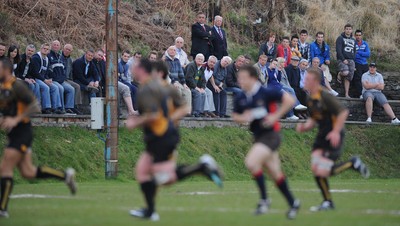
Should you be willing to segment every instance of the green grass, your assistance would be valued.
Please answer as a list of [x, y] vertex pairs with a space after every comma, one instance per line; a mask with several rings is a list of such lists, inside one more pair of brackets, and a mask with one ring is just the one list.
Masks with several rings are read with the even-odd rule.
[[[34, 157], [34, 163], [52, 166], [56, 168], [74, 167], [78, 171], [78, 181], [96, 181], [104, 178], [104, 143], [96, 137], [96, 133], [85, 129], [72, 127], [68, 128], [45, 128], [37, 127], [35, 131], [35, 139], [33, 147]], [[179, 147], [179, 161], [183, 163], [195, 163], [203, 153], [209, 153], [214, 156], [224, 169], [227, 181], [249, 180], [249, 175], [244, 165], [243, 161], [252, 141], [251, 135], [246, 129], [238, 128], [218, 128], [209, 127], [200, 129], [193, 129], [181, 128], [182, 141]], [[360, 155], [370, 167], [372, 172], [372, 178], [400, 178], [400, 144], [397, 140], [400, 136], [400, 126], [348, 126], [345, 147], [342, 159], [346, 159], [354, 155]], [[298, 134], [292, 129], [283, 129], [283, 141], [280, 152], [284, 170], [288, 176], [304, 179], [312, 178], [309, 165], [310, 151], [314, 139], [315, 133]], [[119, 139], [119, 180], [125, 181], [133, 178], [132, 170], [138, 157], [144, 148], [141, 131], [130, 132], [121, 128]], [[359, 178], [351, 172], [338, 176], [344, 179]], [[17, 182], [25, 182], [18, 177]], [[0, 133], [0, 137], [4, 137], [4, 133]], [[0, 139], [4, 143], [6, 139]], [[192, 179], [197, 181], [200, 179]]]
[[[311, 226], [315, 225], [334, 226], [340, 225], [367, 226], [390, 226], [399, 225], [400, 219], [400, 209], [398, 204], [400, 200], [400, 179], [382, 180], [355, 180], [333, 179], [331, 183], [331, 188], [337, 190], [332, 194], [336, 205], [336, 211], [312, 213], [308, 210], [310, 206], [320, 203], [321, 199], [313, 180], [289, 181], [295, 196], [302, 200], [302, 207], [298, 219], [289, 222], [284, 215], [287, 209], [287, 205], [282, 197], [269, 180], [267, 183], [269, 188], [269, 196], [272, 200], [271, 210], [269, 214], [256, 217], [252, 215], [258, 196], [254, 184], [250, 180], [238, 182], [227, 182], [222, 190], [208, 182], [185, 182], [160, 190], [157, 200], [157, 209], [161, 217], [161, 221], [157, 225], [185, 226], [190, 225], [228, 225], [232, 226], [239, 225], [298, 225]], [[80, 184], [78, 196], [74, 197], [68, 196], [66, 187], [61, 184], [50, 183], [32, 184], [22, 184], [15, 186], [13, 195], [24, 194], [40, 194], [51, 195], [56, 197], [43, 199], [27, 198], [17, 198], [11, 199], [9, 211], [11, 218], [7, 219], [0, 219], [0, 226], [20, 226], [25, 225], [36, 226], [63, 226], [86, 225], [90, 226], [127, 225], [154, 225], [154, 223], [137, 220], [129, 216], [128, 210], [143, 206], [141, 194], [136, 183], [127, 182], [106, 181], [108, 182], [84, 183]], [[190, 195], [194, 192], [208, 192], [208, 195]]]

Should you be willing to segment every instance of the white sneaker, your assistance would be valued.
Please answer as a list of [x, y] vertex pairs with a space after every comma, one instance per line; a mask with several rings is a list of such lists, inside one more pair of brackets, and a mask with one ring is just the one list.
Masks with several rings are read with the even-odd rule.
[[213, 181], [218, 187], [223, 188], [222, 175], [223, 174], [220, 168], [217, 163], [213, 157], [207, 154], [205, 154], [201, 156], [199, 161], [200, 163], [205, 165], [207, 169], [206, 170], [205, 172], [207, 177]]
[[298, 110], [307, 110], [307, 107], [301, 104], [298, 105], [293, 109]]
[[393, 124], [397, 124], [395, 125], [400, 124], [400, 120], [397, 118], [394, 119], [390, 122]]
[[332, 89], [330, 92], [333, 96], [338, 96], [339, 94], [339, 93]]
[[0, 211], [0, 218], [9, 218], [9, 215], [7, 211]]
[[361, 96], [358, 98], [363, 99], [363, 95], [359, 95]]
[[145, 219], [152, 221], [159, 221], [160, 219], [160, 215], [159, 217], [158, 213], [154, 212], [148, 217], [147, 215], [146, 217], [146, 210], [144, 209], [141, 209], [137, 210], [131, 210], [129, 211], [130, 215], [138, 218]]
[[295, 121], [299, 120], [299, 117], [298, 117], [294, 115], [290, 117], [285, 118], [287, 119], [285, 120]]
[[[367, 118], [366, 122], [368, 123], [372, 123], [372, 119], [371, 118]], [[392, 122], [393, 124], [393, 121]]]

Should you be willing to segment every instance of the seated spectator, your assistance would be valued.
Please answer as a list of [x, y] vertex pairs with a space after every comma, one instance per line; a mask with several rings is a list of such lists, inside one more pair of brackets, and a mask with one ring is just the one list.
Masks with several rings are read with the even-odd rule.
[[[284, 68], [287, 75], [289, 82], [290, 85], [294, 90], [299, 101], [302, 105], [306, 105], [307, 94], [306, 93], [302, 88], [301, 83], [300, 85], [301, 77], [300, 73], [301, 75], [299, 64], [300, 59], [296, 56], [291, 58], [291, 64]], [[303, 63], [302, 69], [303, 77], [304, 79], [305, 74], [304, 74], [306, 69], [308, 65], [309, 64], [304, 62], [308, 60], [304, 60]]]
[[263, 54], [264, 55], [260, 55], [257, 63], [253, 65], [256, 69], [259, 77], [260, 82], [264, 85], [267, 85], [268, 80], [267, 67], [268, 67], [267, 64], [268, 58], [267, 56]]
[[269, 33], [268, 36], [268, 41], [264, 43], [260, 46], [259, 55], [266, 55], [268, 58], [267, 67], [269, 66], [269, 62], [270, 62], [277, 57], [277, 46], [275, 42], [276, 37], [275, 33]]
[[[296, 101], [294, 109], [298, 111], [302, 111], [307, 110], [307, 107], [301, 104], [300, 104], [299, 100], [298, 100], [294, 90], [291, 86], [288, 79], [285, 69], [284, 70], [285, 61], [284, 59], [279, 57], [279, 58], [276, 59], [277, 63], [277, 69], [281, 74], [281, 78], [280, 83], [282, 87], [282, 90], [292, 95], [292, 97], [294, 97]], [[296, 120], [300, 119], [298, 117], [294, 115], [294, 111], [293, 110], [289, 112], [288, 112], [287, 116], [286, 116], [288, 120]]]
[[298, 48], [301, 54], [301, 58], [308, 60], [310, 59], [310, 45], [307, 41], [308, 37], [308, 31], [303, 29], [303, 30], [300, 31], [300, 37], [298, 45]]
[[213, 74], [214, 84], [211, 84], [213, 88], [209, 87], [213, 93], [213, 96], [215, 108], [215, 114], [221, 118], [228, 118], [231, 116], [226, 115], [227, 103], [227, 94], [225, 90], [226, 86], [225, 82], [227, 71], [227, 67], [231, 64], [232, 60], [229, 56], [226, 56], [216, 63], [214, 67]]
[[[142, 57], [142, 53], [140, 51], [136, 51], [133, 55], [134, 56], [130, 57], [127, 63], [129, 67], [129, 68], [128, 72], [130, 77], [133, 78], [133, 74], [130, 73], [135, 70], [132, 69], [132, 67], [134, 67], [139, 61], [140, 63], [140, 61]], [[103, 53], [105, 53], [105, 49], [104, 48]], [[106, 61], [105, 58], [104, 61]]]
[[250, 55], [247, 54], [245, 55], [244, 56], [245, 61], [244, 59], [244, 65], [250, 65], [252, 63], [252, 59]]
[[46, 43], [41, 46], [40, 51], [32, 56], [30, 63], [28, 74], [28, 78], [34, 78], [36, 83], [39, 85], [41, 93], [41, 99], [37, 99], [41, 102], [42, 110], [42, 114], [53, 114], [51, 113], [59, 114], [63, 114], [65, 113], [62, 108], [59, 89], [57, 85], [53, 84], [52, 78], [49, 78], [49, 60], [47, 56], [50, 50], [50, 45]]
[[9, 58], [13, 65], [13, 74], [15, 77], [15, 71], [19, 62], [20, 62], [20, 57], [19, 50], [18, 46], [14, 45], [11, 45], [8, 50], [8, 52], [7, 57]]
[[233, 92], [234, 95], [241, 93], [241, 90], [237, 80], [237, 74], [239, 70], [245, 63], [245, 57], [242, 55], [241, 55], [237, 57], [236, 61], [235, 61], [227, 66], [226, 79], [225, 77], [226, 89], [224, 89], [228, 92]]
[[177, 37], [175, 40], [176, 56], [179, 60], [181, 64], [181, 66], [184, 68], [191, 62], [188, 60], [188, 56], [186, 52], [182, 49], [184, 45], [184, 39], [181, 37]]
[[179, 93], [182, 95], [186, 102], [189, 106], [192, 106], [192, 96], [190, 88], [186, 85], [185, 76], [180, 62], [178, 58], [176, 58], [176, 50], [175, 46], [170, 46], [167, 50], [167, 52], [165, 56], [165, 62], [167, 63], [169, 70], [169, 77], [171, 81], [171, 84], [175, 86], [174, 87], [178, 89]]
[[335, 90], [333, 90], [327, 78], [326, 74], [329, 73], [329, 69], [327, 70], [326, 71], [327, 66], [325, 65], [318, 66], [320, 65], [320, 60], [318, 57], [314, 57], [312, 60], [311, 67], [318, 69], [321, 73], [321, 85], [326, 88], [328, 89], [329, 93], [330, 93], [335, 96], [339, 95], [338, 94]]
[[291, 38], [291, 42], [290, 46], [292, 54], [291, 56], [296, 56], [300, 58], [302, 58], [302, 55], [300, 51], [299, 50], [298, 45], [299, 37], [297, 35], [293, 35]]
[[204, 111], [204, 115], [207, 117], [211, 117], [213, 118], [220, 117], [215, 114], [214, 115], [215, 107], [213, 97], [213, 92], [208, 87], [211, 85], [213, 87], [215, 86], [215, 82], [213, 76], [214, 67], [217, 61], [216, 57], [212, 55], [213, 56], [210, 56], [207, 62], [203, 64], [204, 70], [204, 74], [206, 86], [205, 91], [206, 96], [205, 100]]
[[0, 43], [0, 59], [4, 58], [5, 57], [6, 49], [6, 45], [4, 43]]
[[148, 59], [153, 62], [156, 61], [157, 61], [158, 55], [156, 51], [151, 51], [149, 54]]
[[[100, 85], [102, 91], [103, 89], [103, 97], [105, 97], [106, 87], [106, 63], [104, 55], [104, 51], [100, 49], [99, 48], [96, 52], [96, 53], [92, 62], [94, 63], [99, 74], [98, 75], [100, 78]], [[138, 113], [134, 110], [134, 109], [132, 101], [131, 94], [129, 87], [123, 84], [122, 82], [118, 81], [117, 85], [119, 94], [123, 99], [128, 111], [128, 115], [134, 115]]]
[[187, 86], [191, 89], [192, 95], [192, 117], [199, 117], [204, 116], [204, 107], [206, 95], [205, 92], [206, 85], [204, 71], [205, 70], [203, 66], [204, 60], [204, 54], [197, 54], [194, 61], [188, 64], [185, 69], [186, 70], [185, 77], [186, 82]]
[[67, 83], [73, 87], [74, 89], [75, 95], [74, 93], [75, 98], [74, 103], [75, 105], [73, 111], [77, 114], [82, 116], [82, 112], [78, 110], [79, 108], [80, 107], [77, 107], [82, 105], [82, 97], [81, 92], [80, 85], [73, 81], [73, 76], [72, 71], [73, 73], [73, 66], [72, 68], [73, 61], [71, 57], [71, 54], [73, 50], [73, 46], [70, 44], [65, 44], [62, 51], [61, 58], [62, 64], [64, 65], [64, 69], [66, 77], [66, 83]]
[[100, 79], [95, 65], [92, 61], [94, 56], [94, 51], [92, 50], [87, 50], [85, 54], [81, 57], [77, 59], [73, 62], [73, 74], [74, 82], [75, 82], [80, 85], [81, 90], [89, 93], [89, 102], [92, 97], [96, 97], [96, 93], [100, 92], [99, 91], [99, 81]]
[[51, 50], [48, 56], [49, 62], [49, 78], [53, 79], [53, 84], [57, 86], [59, 91], [60, 99], [61, 103], [61, 107], [66, 114], [77, 114], [74, 110], [75, 102], [74, 104], [75, 94], [74, 88], [70, 84], [66, 82], [67, 76], [66, 78], [65, 70], [60, 50], [61, 46], [59, 40], [52, 41]]
[[125, 85], [129, 87], [131, 93], [131, 97], [134, 108], [136, 109], [136, 98], [137, 88], [136, 86], [132, 84], [132, 79], [130, 75], [131, 74], [129, 71], [129, 66], [127, 63], [130, 57], [130, 51], [126, 50], [124, 51], [123, 51], [120, 59], [118, 63], [118, 69], [119, 81], [123, 83]]
[[280, 45], [278, 45], [277, 50], [277, 57], [281, 57], [285, 59], [286, 65], [284, 66], [288, 66], [290, 64], [292, 55], [291, 50], [289, 43], [289, 37], [283, 37]]
[[362, 79], [363, 88], [362, 93], [363, 98], [366, 102], [365, 107], [366, 105], [367, 118], [366, 122], [372, 122], [373, 104], [374, 100], [381, 106], [383, 107], [385, 112], [390, 118], [392, 124], [400, 124], [400, 120], [396, 117], [384, 94], [381, 92], [384, 88], [384, 82], [383, 78], [381, 74], [377, 72], [377, 67], [376, 63], [369, 63], [369, 71], [363, 74]]
[[36, 49], [34, 45], [31, 44], [26, 47], [26, 49], [25, 53], [21, 55], [21, 60], [19, 63], [15, 72], [16, 77], [24, 81], [25, 81], [37, 99], [37, 100], [41, 100], [39, 83], [38, 85], [33, 77], [29, 77], [28, 73], [30, 65], [31, 59]]

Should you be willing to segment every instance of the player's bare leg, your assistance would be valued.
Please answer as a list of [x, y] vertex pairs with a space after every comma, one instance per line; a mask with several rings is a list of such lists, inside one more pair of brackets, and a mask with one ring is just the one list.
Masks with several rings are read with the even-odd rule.
[[10, 196], [13, 188], [13, 170], [17, 165], [20, 161], [22, 157], [22, 153], [14, 149], [10, 148], [6, 148], [4, 151], [1, 163], [0, 164], [0, 178], [1, 189], [0, 202], [0, 217], [3, 217], [8, 218], [9, 216], [7, 211], [9, 199]]

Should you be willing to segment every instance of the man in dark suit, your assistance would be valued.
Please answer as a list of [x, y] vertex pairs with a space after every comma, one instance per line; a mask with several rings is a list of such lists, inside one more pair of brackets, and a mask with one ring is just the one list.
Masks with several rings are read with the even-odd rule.
[[212, 32], [212, 44], [213, 48], [212, 55], [216, 56], [218, 60], [222, 59], [223, 56], [228, 56], [227, 47], [227, 38], [225, 30], [223, 30], [221, 26], [222, 26], [223, 19], [221, 16], [217, 15], [214, 20], [214, 25], [211, 30]]
[[[303, 89], [304, 84], [301, 82], [302, 78], [301, 74], [305, 72], [305, 64], [300, 67], [299, 65], [300, 59], [300, 58], [296, 56], [292, 56], [294, 57], [291, 57], [291, 62], [285, 69], [286, 74], [291, 87], [293, 88], [297, 97], [301, 104], [305, 105], [306, 103], [307, 94], [306, 93]], [[303, 78], [304, 80], [304, 75]]]
[[200, 12], [197, 15], [197, 22], [192, 25], [192, 44], [191, 55], [195, 60], [196, 55], [200, 53], [204, 55], [206, 60], [210, 55], [212, 47], [212, 35], [211, 28], [207, 25], [205, 24], [206, 20], [206, 17], [204, 13]]
[[98, 72], [95, 65], [92, 60], [93, 60], [94, 56], [94, 52], [93, 50], [89, 50], [80, 58], [79, 58], [73, 62], [73, 81], [80, 85], [82, 91], [85, 91], [89, 93], [89, 101], [91, 97], [96, 97], [96, 93], [100, 92], [99, 91], [99, 82], [100, 80]]

